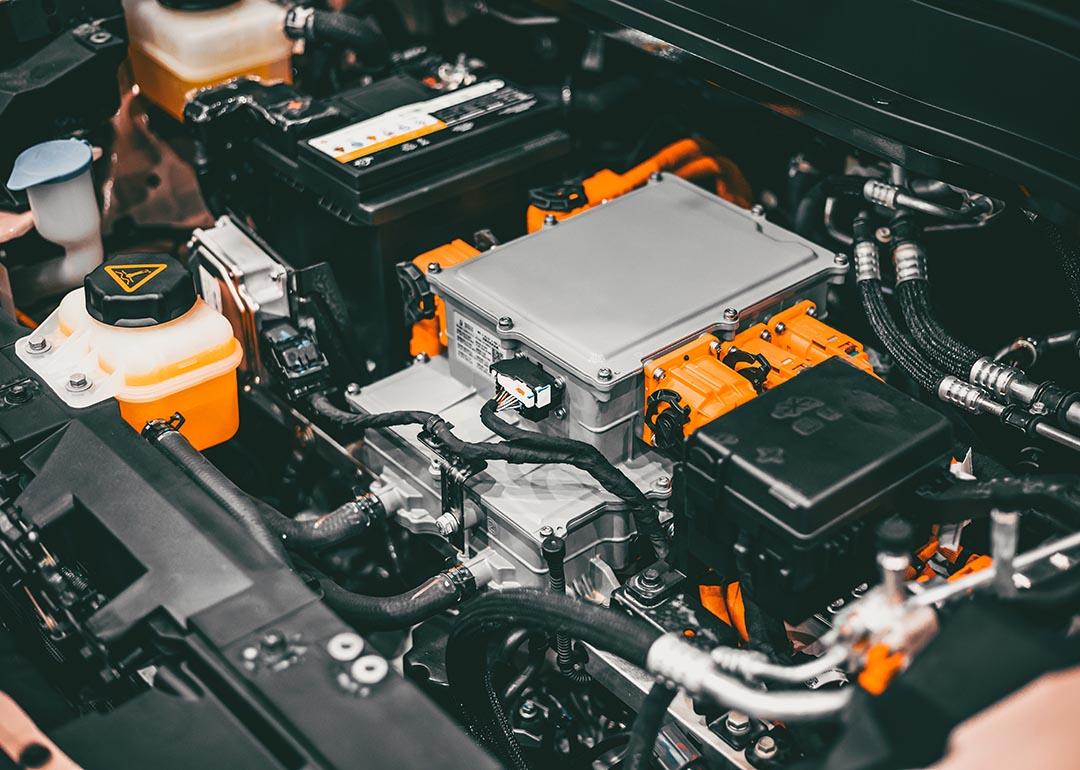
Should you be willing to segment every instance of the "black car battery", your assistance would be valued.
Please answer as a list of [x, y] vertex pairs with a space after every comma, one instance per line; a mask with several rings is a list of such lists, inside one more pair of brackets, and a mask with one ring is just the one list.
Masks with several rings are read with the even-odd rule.
[[528, 189], [563, 174], [559, 162], [570, 146], [562, 125], [562, 108], [556, 97], [523, 88], [493, 75], [453, 90], [439, 90], [412, 74], [397, 74], [324, 98], [314, 99], [285, 84], [269, 85], [245, 78], [196, 94], [184, 112], [196, 139], [201, 188], [214, 214], [228, 212], [248, 220], [263, 239], [296, 269], [324, 260], [331, 265], [365, 349], [366, 369], [372, 377], [383, 376], [405, 365], [407, 337], [395, 264], [452, 239], [490, 228], [503, 240], [524, 234]]

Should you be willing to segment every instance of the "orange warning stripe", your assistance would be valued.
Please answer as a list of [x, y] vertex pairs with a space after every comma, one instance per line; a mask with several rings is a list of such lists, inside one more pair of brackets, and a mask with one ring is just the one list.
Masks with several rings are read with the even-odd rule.
[[447, 127], [443, 121], [437, 121], [436, 123], [416, 129], [341, 155], [335, 156], [335, 160], [341, 163], [346, 163], [374, 153], [441, 130]]

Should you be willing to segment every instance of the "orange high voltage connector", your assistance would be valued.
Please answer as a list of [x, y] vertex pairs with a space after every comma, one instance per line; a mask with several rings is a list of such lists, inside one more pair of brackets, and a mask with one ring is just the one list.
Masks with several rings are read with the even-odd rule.
[[767, 327], [772, 343], [805, 359], [812, 365], [816, 364], [835, 356], [874, 376], [873, 367], [861, 344], [814, 317], [816, 312], [816, 304], [807, 299], [770, 317]]
[[[433, 295], [434, 315], [414, 322], [410, 344], [410, 355], [415, 356], [423, 354], [434, 356], [441, 354], [448, 344], [446, 329], [445, 305], [442, 299]], [[412, 262], [420, 272], [426, 274], [432, 265], [438, 265], [440, 270], [469, 260], [479, 255], [480, 251], [463, 240], [455, 240], [415, 257]]]
[[[736, 360], [740, 352], [747, 354], [751, 357], [763, 356], [769, 365], [762, 386], [767, 390], [791, 379], [799, 373], [812, 365], [809, 361], [771, 342], [771, 335], [764, 324], [755, 324], [737, 335], [732, 341], [722, 343], [720, 359], [740, 372], [744, 369]], [[756, 363], [749, 363], [745, 366], [754, 366]]]
[[690, 180], [714, 179], [717, 195], [744, 208], [750, 208], [751, 189], [744, 175], [733, 161], [717, 154], [712, 146], [703, 140], [683, 139], [668, 146], [644, 162], [621, 174], [609, 169], [602, 169], [578, 184], [571, 183], [536, 189], [530, 194], [534, 202], [528, 207], [526, 221], [528, 233], [539, 231], [548, 216], [561, 221], [590, 208], [625, 194], [645, 184], [654, 173], [669, 172]]
[[705, 424], [753, 398], [757, 391], [749, 379], [721, 362], [718, 357], [721, 347], [719, 339], [711, 334], [704, 334], [697, 339], [645, 365], [645, 423], [643, 438], [647, 444], [662, 447], [672, 446]]

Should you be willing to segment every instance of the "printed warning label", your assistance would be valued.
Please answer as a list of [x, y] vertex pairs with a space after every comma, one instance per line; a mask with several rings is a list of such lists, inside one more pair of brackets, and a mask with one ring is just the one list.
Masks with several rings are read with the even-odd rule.
[[105, 272], [127, 293], [131, 293], [139, 289], [167, 268], [165, 263], [147, 263], [141, 264], [109, 265], [104, 267]]
[[499, 339], [483, 328], [458, 313], [455, 320], [454, 333], [454, 349], [457, 359], [468, 366], [486, 377], [491, 376], [490, 365], [501, 359]]
[[535, 102], [535, 97], [509, 86], [502, 80], [492, 79], [421, 102], [404, 105], [377, 116], [336, 130], [308, 141], [311, 147], [343, 164], [352, 163], [362, 158], [399, 146], [404, 150], [426, 146], [430, 141], [424, 138], [447, 129], [456, 132], [471, 129], [473, 120], [487, 114]]

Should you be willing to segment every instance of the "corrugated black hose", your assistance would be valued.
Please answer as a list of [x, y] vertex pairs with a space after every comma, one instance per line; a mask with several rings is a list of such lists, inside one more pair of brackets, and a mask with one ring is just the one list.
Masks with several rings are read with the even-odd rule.
[[455, 606], [472, 592], [468, 586], [454, 575], [455, 569], [441, 572], [412, 589], [393, 596], [371, 596], [354, 593], [343, 588], [326, 576], [310, 570], [314, 573], [326, 604], [346, 620], [365, 630], [389, 630], [406, 628], [430, 618], [445, 610]]

